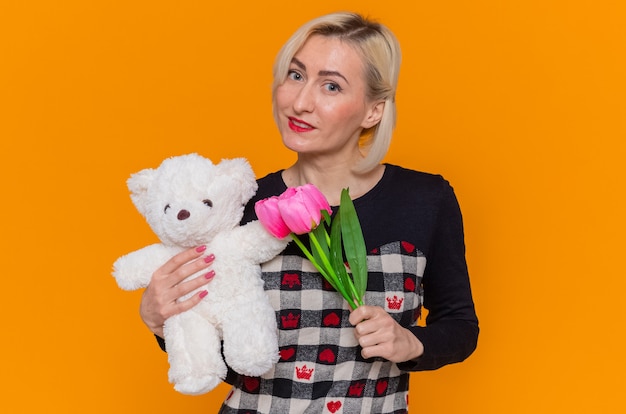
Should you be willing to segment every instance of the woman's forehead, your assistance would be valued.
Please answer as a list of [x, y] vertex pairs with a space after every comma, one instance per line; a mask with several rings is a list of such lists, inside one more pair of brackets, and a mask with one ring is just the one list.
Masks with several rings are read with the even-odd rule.
[[295, 55], [292, 62], [309, 72], [338, 72], [347, 77], [347, 75], [354, 76], [362, 73], [363, 61], [357, 50], [349, 43], [343, 41], [339, 38], [332, 36], [313, 35], [307, 40]]

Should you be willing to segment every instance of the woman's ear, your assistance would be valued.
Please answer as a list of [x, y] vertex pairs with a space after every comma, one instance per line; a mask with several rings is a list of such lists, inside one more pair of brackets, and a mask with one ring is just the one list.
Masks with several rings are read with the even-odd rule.
[[380, 102], [373, 103], [370, 108], [361, 126], [365, 129], [369, 129], [379, 123], [382, 117], [385, 105], [385, 101], [378, 101]]

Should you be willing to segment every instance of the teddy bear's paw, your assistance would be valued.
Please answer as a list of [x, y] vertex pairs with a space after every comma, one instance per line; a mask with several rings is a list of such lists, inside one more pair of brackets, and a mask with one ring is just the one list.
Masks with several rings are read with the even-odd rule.
[[278, 351], [276, 348], [276, 351], [271, 353], [263, 353], [256, 355], [247, 355], [229, 359], [229, 365], [238, 373], [248, 376], [254, 376], [254, 377], [262, 375], [268, 372], [278, 360]]
[[273, 364], [265, 363], [263, 364], [253, 365], [245, 366], [247, 367], [242, 367], [237, 370], [236, 371], [243, 375], [255, 377], [260, 376], [268, 372], [272, 368]]
[[210, 391], [220, 384], [222, 380], [218, 377], [213, 375], [209, 375], [201, 377], [188, 377], [176, 382], [174, 389], [179, 392], [183, 394], [190, 395], [198, 395], [206, 393]]
[[268, 329], [263, 329], [263, 322], [256, 320], [256, 326], [245, 326], [244, 330], [250, 332], [255, 331], [255, 336], [249, 337], [240, 336], [235, 336], [233, 331], [229, 325], [224, 324], [224, 340], [223, 353], [227, 363], [232, 369], [241, 374], [249, 376], [258, 376], [267, 373], [279, 359], [279, 351], [275, 331]]

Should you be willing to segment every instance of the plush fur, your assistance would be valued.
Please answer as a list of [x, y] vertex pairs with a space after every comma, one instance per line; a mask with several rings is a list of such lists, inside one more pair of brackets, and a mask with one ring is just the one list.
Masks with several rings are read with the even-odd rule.
[[[240, 227], [244, 207], [257, 190], [255, 176], [248, 162], [242, 158], [223, 160], [217, 165], [196, 153], [166, 159], [157, 169], [146, 169], [132, 175], [127, 182], [135, 206], [144, 217], [161, 242], [120, 257], [114, 264], [113, 275], [121, 289], [132, 290], [146, 287], [157, 269], [174, 255], [187, 248], [207, 244], [206, 254], [213, 253], [216, 257], [211, 267], [215, 272], [215, 277], [205, 288], [209, 294], [193, 309], [167, 319], [164, 328], [165, 341], [169, 359], [169, 380], [179, 392], [192, 395], [206, 393], [218, 385], [227, 373], [225, 362], [234, 370], [244, 375], [257, 376], [267, 372], [278, 359], [277, 330], [275, 313], [263, 288], [260, 264], [273, 258], [285, 248], [289, 239], [280, 240], [270, 235], [257, 220]], [[189, 277], [201, 277], [206, 271]]]

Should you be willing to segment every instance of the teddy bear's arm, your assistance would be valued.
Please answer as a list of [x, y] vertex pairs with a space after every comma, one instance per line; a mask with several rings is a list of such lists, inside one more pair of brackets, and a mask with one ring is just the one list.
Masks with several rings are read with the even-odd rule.
[[277, 255], [284, 250], [287, 245], [291, 240], [289, 236], [279, 239], [271, 235], [263, 226], [260, 221], [254, 220], [236, 229], [238, 242], [240, 249], [240, 254], [244, 255], [248, 260], [254, 263], [263, 263], [272, 259]]
[[167, 247], [162, 244], [153, 244], [118, 258], [113, 265], [113, 274], [119, 287], [125, 290], [134, 290], [146, 287], [149, 283], [154, 272], [174, 255], [179, 252], [171, 247]]

